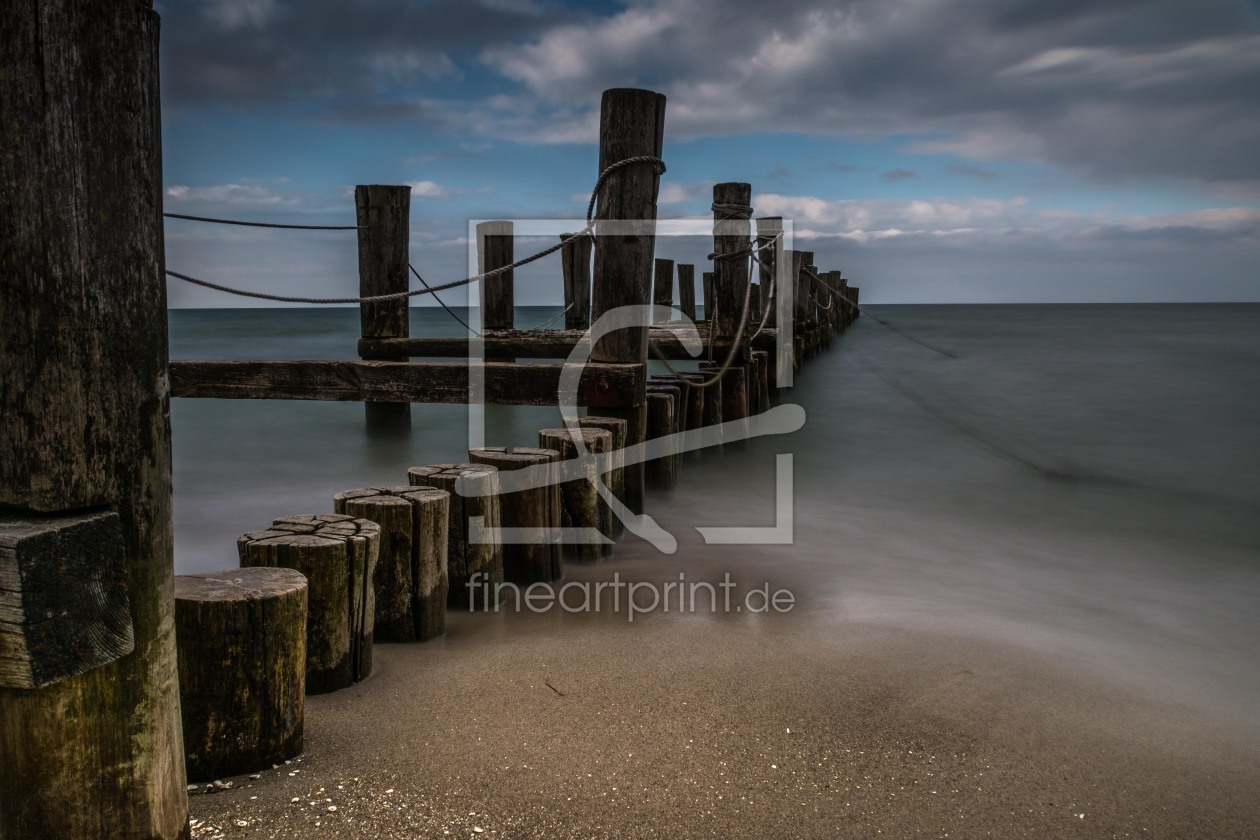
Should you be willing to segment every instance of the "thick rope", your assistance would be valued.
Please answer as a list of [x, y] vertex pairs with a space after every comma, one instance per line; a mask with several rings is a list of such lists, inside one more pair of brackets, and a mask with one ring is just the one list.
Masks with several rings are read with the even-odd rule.
[[166, 212], [162, 216], [169, 218], [211, 223], [242, 226], [287, 229], [314, 230], [357, 230], [366, 226], [332, 226], [267, 223], [194, 216], [189, 215]]
[[632, 164], [641, 163], [652, 163], [659, 175], [666, 171], [664, 160], [653, 156], [633, 156], [606, 167], [598, 177], [589, 202], [586, 216], [587, 224], [582, 230], [562, 239], [559, 243], [534, 254], [493, 270], [460, 280], [416, 290], [371, 296], [342, 298], [315, 298], [279, 295], [237, 289], [197, 278], [167, 269], [166, 274], [191, 283], [215, 290], [244, 297], [290, 303], [327, 304], [355, 304], [379, 302], [436, 293], [480, 281], [531, 263], [560, 250], [574, 240], [592, 233], [596, 225], [594, 214], [596, 206], [608, 176], [615, 171]]

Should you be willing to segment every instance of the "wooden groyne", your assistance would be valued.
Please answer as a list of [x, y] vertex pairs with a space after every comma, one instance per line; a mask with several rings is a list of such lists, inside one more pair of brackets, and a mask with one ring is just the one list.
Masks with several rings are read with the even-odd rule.
[[[479, 229], [479, 277], [433, 287], [439, 291], [479, 280], [484, 332], [463, 340], [410, 335], [407, 302], [432, 290], [409, 290], [409, 189], [365, 184], [355, 192], [360, 287], [353, 299], [361, 308], [360, 360], [168, 361], [163, 274], [221, 288], [165, 268], [162, 241], [156, 15], [146, 5], [51, 2], [14, 7], [2, 31], [6, 119], [0, 127], [0, 239], [4, 244], [0, 306], [15, 314], [0, 337], [0, 430], [10, 449], [0, 464], [0, 712], [0, 838], [187, 837], [186, 765], [197, 775], [240, 771], [301, 749], [302, 692], [336, 689], [367, 676], [376, 632], [419, 641], [441, 634], [447, 608], [493, 608], [500, 589], [560, 579], [564, 563], [604, 559], [622, 536], [623, 511], [642, 512], [645, 489], [672, 487], [686, 461], [676, 443], [645, 455], [645, 441], [674, 441], [679, 432], [737, 429], [791, 385], [796, 368], [829, 345], [857, 313], [857, 292], [835, 272], [818, 273], [811, 254], [785, 248], [783, 220], [753, 217], [750, 184], [729, 181], [714, 188], [713, 252], [703, 261], [673, 265], [655, 258], [657, 199], [664, 163], [665, 96], [647, 90], [605, 91], [601, 108], [599, 168], [588, 225], [557, 243], [565, 304], [563, 328], [522, 330], [513, 323], [513, 269], [544, 255], [516, 258], [512, 226], [494, 221]], [[569, 376], [577, 379], [571, 403], [587, 414], [532, 441], [471, 452], [469, 464], [421, 465], [411, 471], [414, 487], [362, 488], [337, 500], [348, 513], [274, 511], [239, 543], [242, 567], [173, 584], [168, 397], [360, 400], [370, 429], [408, 429], [413, 402], [558, 405], [558, 386]], [[649, 359], [703, 361], [699, 370], [649, 377]], [[240, 696], [269, 698], [257, 714], [232, 721], [225, 711]], [[507, 529], [532, 535], [544, 549], [504, 553]], [[177, 642], [187, 662], [230, 661], [221, 671], [178, 667]], [[268, 643], [231, 648], [227, 625]], [[540, 493], [512, 482], [538, 471], [548, 476]], [[209, 686], [223, 689], [223, 703], [191, 702]], [[653, 314], [653, 306], [678, 306], [686, 321]], [[697, 262], [705, 319], [695, 324]], [[184, 726], [178, 718], [181, 683], [186, 694]]]

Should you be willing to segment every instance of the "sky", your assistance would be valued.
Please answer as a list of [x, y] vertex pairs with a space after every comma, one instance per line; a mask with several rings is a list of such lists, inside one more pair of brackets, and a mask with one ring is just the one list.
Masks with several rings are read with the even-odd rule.
[[[813, 251], [820, 270], [842, 270], [869, 303], [1260, 301], [1260, 0], [784, 0], [635, 0], [578, 4], [560, 0], [160, 0], [165, 202], [167, 212], [302, 224], [354, 224], [354, 184], [411, 185], [411, 261], [430, 284], [474, 274], [467, 243], [470, 219], [569, 220], [579, 229], [596, 173], [599, 97], [607, 87], [643, 87], [667, 95], [659, 217], [701, 219], [709, 214], [714, 182], [748, 181], [756, 214], [790, 219], [796, 248]], [[354, 296], [358, 290], [355, 233], [248, 229], [166, 220], [167, 267], [230, 286], [304, 296]], [[517, 305], [560, 304], [563, 295], [557, 256], [517, 273]], [[170, 280], [170, 304], [176, 308], [260, 305]], [[659, 238], [656, 255], [701, 265], [710, 245], [696, 236]], [[517, 257], [555, 240], [520, 237]], [[463, 289], [444, 300], [464, 304]]]

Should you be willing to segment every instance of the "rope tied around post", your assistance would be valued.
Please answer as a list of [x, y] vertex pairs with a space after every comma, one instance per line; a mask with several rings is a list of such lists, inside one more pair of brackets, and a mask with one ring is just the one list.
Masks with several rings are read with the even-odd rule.
[[667, 171], [664, 161], [658, 157], [644, 155], [630, 157], [609, 165], [600, 174], [593, 189], [586, 216], [587, 222], [582, 230], [539, 252], [499, 268], [463, 279], [434, 286], [425, 284], [425, 288], [382, 295], [340, 298], [318, 298], [280, 295], [237, 289], [197, 278], [168, 269], [165, 274], [193, 284], [230, 294], [258, 299], [290, 303], [304, 303], [321, 305], [370, 303], [419, 296], [468, 285], [529, 264], [560, 250], [571, 242], [581, 237], [593, 234], [596, 224], [594, 217], [595, 210], [608, 176], [626, 166], [643, 163], [651, 163], [660, 175]]

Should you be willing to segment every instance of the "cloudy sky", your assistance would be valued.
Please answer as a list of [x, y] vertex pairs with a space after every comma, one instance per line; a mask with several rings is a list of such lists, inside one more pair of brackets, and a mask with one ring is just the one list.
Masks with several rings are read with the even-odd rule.
[[[813, 250], [820, 268], [843, 270], [872, 302], [1260, 300], [1260, 0], [785, 0], [634, 0], [577, 4], [563, 0], [166, 0], [155, 4], [161, 14], [166, 206], [171, 212], [312, 224], [354, 224], [353, 184], [384, 183], [412, 185], [412, 261], [431, 283], [466, 276], [469, 219], [580, 219], [596, 173], [598, 104], [605, 87], [646, 87], [668, 95], [660, 216], [697, 219], [707, 214], [715, 181], [749, 181], [756, 213], [792, 219], [798, 248]], [[168, 266], [226, 284], [286, 293], [345, 296], [358, 291], [354, 234], [260, 231], [167, 220]], [[518, 274], [518, 305], [561, 301], [558, 260]], [[171, 280], [173, 306], [254, 305]], [[700, 263], [708, 247], [695, 237], [659, 241], [658, 255]], [[541, 243], [524, 239], [518, 256]]]

